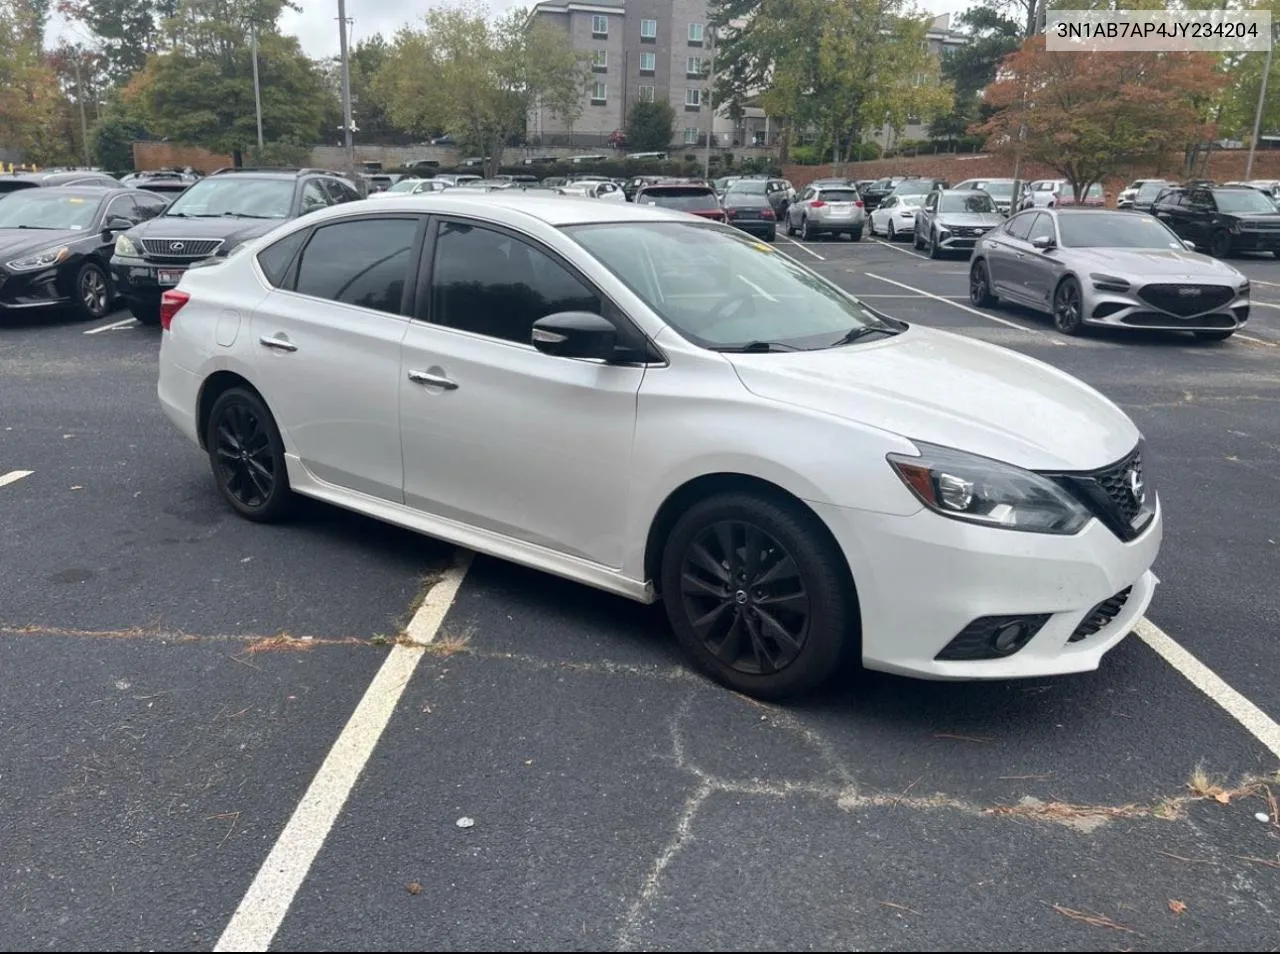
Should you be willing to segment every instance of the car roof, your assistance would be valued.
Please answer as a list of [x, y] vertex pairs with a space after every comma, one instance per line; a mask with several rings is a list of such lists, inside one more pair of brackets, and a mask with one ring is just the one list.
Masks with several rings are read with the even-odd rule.
[[[486, 193], [472, 191], [462, 195], [462, 189], [451, 189], [428, 196], [402, 195], [381, 200], [377, 207], [377, 213], [396, 212], [472, 215], [493, 220], [495, 211], [509, 212], [515, 218], [538, 221], [554, 227], [572, 225], [615, 222], [690, 221], [685, 214], [652, 206], [607, 202], [590, 198], [559, 195], [540, 195], [517, 190], [503, 190]], [[305, 217], [306, 221], [343, 217], [357, 211], [355, 202], [331, 207]], [[368, 209], [359, 209], [366, 214]]]

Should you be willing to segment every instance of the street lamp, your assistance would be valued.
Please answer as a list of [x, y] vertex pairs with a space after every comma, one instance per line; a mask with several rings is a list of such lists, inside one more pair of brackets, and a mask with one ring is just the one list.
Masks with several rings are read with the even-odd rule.
[[1261, 132], [1261, 125], [1268, 86], [1269, 77], [1273, 61], [1276, 29], [1273, 24], [1272, 31], [1272, 41], [1267, 50], [1255, 115], [1249, 151], [1244, 176], [1245, 180], [1251, 179], [1255, 155]]
[[704, 178], [709, 179], [710, 160], [714, 135], [715, 109], [714, 94], [716, 39], [716, 31], [714, 26], [708, 25], [706, 29], [710, 42], [710, 63], [707, 88], [709, 113], [707, 137], [703, 164]]

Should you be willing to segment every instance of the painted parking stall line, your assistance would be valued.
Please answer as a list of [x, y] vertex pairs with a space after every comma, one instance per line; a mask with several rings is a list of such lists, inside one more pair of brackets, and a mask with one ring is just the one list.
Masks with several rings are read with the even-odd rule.
[[[943, 296], [869, 272], [862, 273], [869, 277], [914, 293], [920, 296], [944, 303], [949, 306], [1037, 337], [1044, 337], [1041, 332], [997, 316], [988, 314], [970, 306]], [[1058, 346], [1065, 346], [1064, 342], [1049, 337], [1049, 343]]]
[[881, 246], [911, 257], [924, 260], [929, 260], [927, 256], [906, 247], [878, 239], [873, 239], [874, 243]]
[[138, 324], [136, 318], [130, 317], [129, 318], [116, 321], [106, 325], [86, 330], [82, 333], [86, 335], [93, 335], [108, 331], [118, 330]]
[[33, 470], [14, 470], [0, 475], [0, 487], [7, 486], [33, 474]]
[[796, 247], [801, 249], [811, 256], [822, 261], [826, 261], [825, 257], [815, 252], [804, 244], [796, 241], [786, 236], [782, 236], [783, 240]]
[[213, 950], [217, 952], [267, 952], [321, 848], [390, 720], [429, 643], [435, 638], [470, 566], [471, 553], [460, 553], [456, 562], [429, 591], [405, 631], [406, 639], [395, 645], [373, 679], [276, 842]]

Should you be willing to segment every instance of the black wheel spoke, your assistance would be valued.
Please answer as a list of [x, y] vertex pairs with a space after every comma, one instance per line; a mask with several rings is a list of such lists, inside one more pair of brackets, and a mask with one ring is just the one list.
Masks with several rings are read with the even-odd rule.
[[727, 586], [730, 580], [729, 571], [701, 544], [695, 543], [690, 549], [690, 561], [722, 583]]
[[723, 638], [718, 641], [712, 640], [706, 640], [706, 645], [711, 652], [725, 664], [736, 668], [741, 655], [741, 647], [744, 634], [744, 628], [743, 618], [741, 612], [735, 612], [732, 621]]
[[221, 409], [215, 430], [214, 455], [217, 461], [217, 470], [225, 492], [245, 507], [254, 508], [266, 505], [272, 497], [277, 479], [277, 469], [269, 433], [253, 407], [233, 401]]
[[760, 530], [752, 525], [745, 525], [743, 534], [744, 566], [743, 565], [744, 583], [749, 586], [755, 585], [765, 545]]
[[794, 561], [789, 555], [783, 555], [753, 582], [754, 586], [763, 588], [771, 586], [785, 580], [795, 579], [799, 578], [799, 570]]
[[758, 609], [759, 626], [762, 633], [777, 644], [781, 650], [788, 654], [797, 654], [801, 648], [801, 642], [783, 626], [781, 622], [770, 612]]
[[740, 562], [733, 538], [733, 526], [727, 522], [723, 522], [716, 525], [715, 534], [725, 568], [732, 578], [737, 576], [740, 569]]
[[745, 624], [751, 644], [752, 657], [759, 673], [765, 675], [775, 672], [778, 668], [770, 651], [758, 619], [748, 614], [745, 620]]
[[724, 617], [726, 613], [734, 604], [728, 600], [715, 605], [713, 609], [698, 618], [691, 620], [691, 624], [700, 637], [706, 639], [713, 629]]
[[686, 572], [682, 576], [682, 591], [689, 596], [729, 601], [733, 595], [724, 586], [709, 582], [696, 575]]
[[218, 435], [221, 441], [226, 445], [228, 449], [238, 454], [241, 448], [240, 442], [232, 431], [227, 423], [219, 424], [218, 431]]

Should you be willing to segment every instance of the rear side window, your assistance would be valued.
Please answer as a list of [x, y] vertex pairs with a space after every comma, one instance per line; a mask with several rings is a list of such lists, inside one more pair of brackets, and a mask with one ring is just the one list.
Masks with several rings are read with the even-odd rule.
[[293, 232], [259, 252], [257, 258], [259, 265], [270, 284], [275, 287], [285, 287], [284, 282], [290, 267], [298, 251], [302, 246], [308, 234], [306, 229]]
[[826, 202], [835, 203], [852, 202], [857, 201], [858, 197], [857, 192], [852, 189], [821, 189], [818, 198]]
[[300, 294], [399, 315], [418, 225], [417, 219], [407, 218], [379, 218], [344, 222], [317, 228], [301, 254], [294, 289]]

